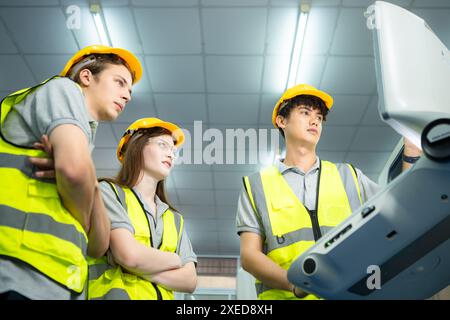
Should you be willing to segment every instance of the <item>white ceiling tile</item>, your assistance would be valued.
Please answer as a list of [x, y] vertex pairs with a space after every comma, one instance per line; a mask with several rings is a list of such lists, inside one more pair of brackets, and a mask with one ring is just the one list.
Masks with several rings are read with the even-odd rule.
[[334, 37], [331, 49], [331, 54], [344, 55], [348, 54], [355, 55], [373, 55], [372, 32], [367, 28], [366, 21], [364, 14], [365, 9], [361, 8], [353, 9], [342, 9], [340, 13], [337, 28]]
[[168, 196], [167, 199], [171, 206], [174, 207], [174, 204], [179, 202], [176, 190], [177, 189], [166, 187], [167, 195]]
[[119, 116], [117, 120], [119, 122], [128, 123], [130, 124], [138, 119], [142, 118], [151, 117], [156, 117], [156, 112], [152, 100], [152, 96], [149, 94], [137, 93], [133, 93], [131, 101], [127, 104], [123, 112]]
[[[197, 254], [203, 249], [211, 248], [212, 245], [214, 249], [218, 247], [218, 239], [217, 232], [215, 231], [202, 231], [204, 232], [189, 233], [189, 237], [192, 243], [193, 249]], [[207, 239], [206, 241], [204, 240]]]
[[364, 116], [361, 123], [364, 125], [380, 126], [384, 126], [384, 127], [388, 126], [386, 123], [381, 120], [378, 109], [378, 96], [373, 96]]
[[118, 122], [114, 122], [116, 123], [111, 123], [111, 125], [113, 129], [113, 131], [116, 137], [119, 139], [123, 136], [124, 132], [126, 131], [128, 127], [131, 123], [127, 122], [122, 123]]
[[219, 219], [233, 219], [233, 221], [235, 221], [237, 209], [237, 201], [236, 203], [230, 206], [217, 206], [215, 207], [216, 213], [216, 217]]
[[265, 60], [264, 76], [263, 83], [263, 92], [272, 93], [282, 93], [286, 88], [288, 77], [290, 58], [290, 56], [267, 56]]
[[187, 189], [209, 189], [209, 190], [213, 188], [212, 173], [204, 171], [178, 171], [172, 175], [175, 182], [176, 188]]
[[215, 217], [215, 210], [214, 206], [207, 206], [199, 204], [199, 205], [195, 206], [187, 205], [183, 205], [177, 206], [177, 208], [182, 215], [186, 218], [195, 219], [200, 218], [211, 219]]
[[72, 29], [73, 34], [74, 34], [78, 44], [80, 48], [83, 48], [95, 44], [100, 44], [101, 42], [93, 17], [92, 13], [90, 13], [89, 7], [85, 6], [80, 6], [80, 29]]
[[264, 94], [262, 95], [261, 108], [259, 118], [259, 123], [269, 124], [269, 125], [273, 122], [271, 122], [273, 110], [275, 106], [275, 105], [281, 97], [281, 94], [273, 95], [268, 95]]
[[171, 175], [166, 178], [165, 178], [164, 182], [165, 180], [165, 185], [166, 189], [171, 189], [175, 191], [176, 189], [173, 177], [173, 175]]
[[262, 54], [264, 50], [264, 46], [267, 9], [253, 8], [232, 9], [224, 8], [217, 9], [203, 9], [202, 13], [205, 50], [206, 54]]
[[263, 6], [267, 5], [269, 0], [201, 0], [201, 4], [207, 6]]
[[351, 151], [393, 151], [400, 138], [400, 137], [392, 128], [388, 127], [360, 127], [357, 132], [354, 140], [350, 148]]
[[0, 43], [2, 44], [0, 48], [0, 54], [5, 53], [3, 54], [17, 53], [18, 51], [8, 34], [3, 24], [4, 23], [0, 23]]
[[355, 132], [355, 127], [345, 126], [329, 126], [325, 123], [323, 127], [321, 137], [318, 146], [321, 150], [332, 151], [347, 151], [350, 146], [353, 136]]
[[[374, 1], [372, 0], [343, 0], [343, 4], [344, 6], [357, 7], [362, 7], [366, 8], [374, 3]], [[410, 6], [413, 0], [387, 0], [386, 2], [392, 3], [400, 6], [405, 7]]]
[[307, 25], [302, 52], [304, 54], [327, 54], [329, 50], [335, 26], [338, 10], [334, 8], [312, 7], [307, 21]]
[[115, 177], [118, 173], [118, 169], [108, 169], [110, 170], [102, 169], [96, 169], [96, 175], [98, 179], [103, 178], [110, 178]]
[[182, 189], [178, 188], [177, 191], [180, 204], [185, 205], [198, 205], [202, 206], [209, 205], [214, 205], [214, 190], [196, 190]]
[[358, 125], [365, 113], [371, 96], [362, 96], [340, 95], [333, 95], [334, 103], [332, 108], [330, 112], [327, 116], [326, 125]]
[[77, 51], [77, 46], [72, 34], [66, 25], [66, 19], [61, 8], [2, 8], [1, 14], [9, 30], [12, 32], [14, 39], [23, 53], [46, 53], [71, 54]]
[[94, 161], [95, 167], [99, 170], [116, 170], [120, 168], [120, 164], [117, 159], [116, 156], [116, 149], [114, 148], [95, 148], [92, 153], [92, 157]]
[[266, 41], [266, 53], [269, 54], [290, 55], [294, 39], [297, 17], [298, 13], [297, 8], [271, 8], [269, 12], [269, 17]]
[[212, 170], [223, 171], [240, 171], [247, 172], [247, 174], [250, 174], [256, 172], [260, 170], [260, 165], [258, 164], [220, 164], [222, 165], [216, 164], [211, 165]]
[[[412, 11], [412, 12], [420, 17], [425, 20], [430, 27], [441, 41], [445, 44], [447, 48], [450, 48], [450, 9], [416, 9]], [[450, 7], [450, 0], [448, 5]]]
[[167, 121], [178, 123], [188, 123], [196, 121], [206, 121], [206, 101], [205, 95], [199, 94], [155, 94], [155, 102], [159, 117]]
[[[116, 6], [126, 6], [129, 4], [129, 0], [102, 0], [101, 2], [102, 8]], [[70, 2], [73, 0], [64, 0]]]
[[368, 95], [373, 94], [376, 89], [376, 85], [374, 61], [374, 58], [356, 57], [330, 57], [328, 60], [320, 88], [332, 94], [361, 94]]
[[390, 155], [390, 152], [349, 152], [346, 157], [345, 162], [352, 164], [363, 172], [363, 173], [368, 172], [374, 173], [376, 172], [380, 172], [385, 165]]
[[217, 223], [216, 219], [206, 219], [186, 218], [188, 219], [184, 219], [184, 224], [187, 231], [190, 235], [194, 234], [195, 233], [201, 233], [206, 230], [212, 231], [216, 231], [217, 229]]
[[216, 201], [217, 205], [221, 205], [228, 206], [234, 205], [237, 203], [240, 191], [217, 190], [216, 190], [215, 189]]
[[234, 123], [235, 125], [242, 124], [256, 124], [257, 120], [259, 104], [259, 95], [225, 95], [215, 94], [213, 95], [208, 95], [209, 117], [211, 123], [216, 124]]
[[311, 85], [317, 88], [320, 84], [321, 79], [325, 65], [326, 60], [326, 56], [308, 55], [306, 54], [301, 57], [299, 66], [298, 70], [296, 83], [299, 84], [303, 83]]
[[216, 56], [206, 56], [207, 86], [209, 92], [243, 93], [254, 93], [259, 92], [260, 88], [262, 69], [262, 57], [238, 57]]
[[142, 77], [137, 84], [133, 85], [133, 92], [136, 93], [148, 93], [152, 91], [151, 88], [149, 80], [149, 75], [147, 71], [146, 73], [146, 66], [148, 70], [144, 56], [138, 55], [136, 55], [142, 66], [143, 70], [143, 72]]
[[204, 84], [203, 67], [202, 58], [199, 56], [146, 56], [147, 69], [154, 92], [205, 92]]
[[144, 52], [147, 54], [195, 54], [201, 53], [200, 19], [198, 10], [188, 8], [178, 9], [156, 8], [146, 9], [140, 8], [134, 9], [137, 25], [142, 38]]
[[[206, 164], [202, 161], [199, 162], [201, 163], [196, 163], [194, 157], [193, 152], [192, 150], [189, 163], [180, 163], [176, 164], [175, 169], [175, 170], [186, 171], [210, 171], [211, 167], [210, 165]], [[185, 147], [186, 141], [183, 145], [183, 149]]]
[[131, 4], [133, 5], [142, 6], [165, 6], [169, 7], [176, 6], [182, 6], [184, 7], [189, 6], [198, 5], [199, 1], [200, 0], [131, 0]]
[[42, 0], [38, 1], [34, 0], [2, 0], [1, 5], [8, 6], [46, 6], [59, 5], [59, 4], [58, 0]]
[[223, 189], [228, 190], [241, 190], [243, 183], [242, 181], [243, 177], [247, 175], [247, 172], [243, 171], [214, 171], [214, 186], [215, 190]]
[[450, 2], [447, 0], [415, 0], [414, 3], [414, 7], [450, 7]]
[[344, 161], [346, 154], [345, 152], [338, 152], [326, 151], [322, 151], [319, 149], [318, 151], [317, 149], [317, 154], [321, 160], [325, 160], [330, 161], [334, 163], [341, 163]]
[[62, 70], [67, 62], [71, 57], [71, 55], [25, 55], [25, 59], [32, 70], [38, 81], [42, 81], [46, 79], [59, 74]]
[[96, 148], [116, 148], [118, 143], [118, 140], [117, 140], [110, 123], [102, 122], [100, 122], [96, 132], [95, 141], [94, 143]]
[[270, 0], [270, 4], [273, 6], [284, 6], [293, 7], [297, 7], [300, 5], [301, 1], [302, 0]]
[[341, 0], [312, 0], [311, 6], [312, 5], [313, 7], [322, 6], [337, 6], [341, 4]]
[[236, 226], [236, 222], [235, 218], [227, 219], [222, 219], [217, 219], [217, 228], [218, 232], [222, 232], [230, 234], [234, 236], [235, 234], [237, 237]]
[[20, 56], [6, 55], [0, 55], [0, 87], [2, 90], [15, 91], [24, 88], [32, 86], [36, 84], [31, 73]]
[[110, 37], [113, 46], [124, 48], [135, 54], [143, 54], [143, 49], [140, 43], [139, 36], [134, 21], [132, 11], [127, 7], [114, 7], [108, 8], [108, 7], [103, 9], [106, 24]]

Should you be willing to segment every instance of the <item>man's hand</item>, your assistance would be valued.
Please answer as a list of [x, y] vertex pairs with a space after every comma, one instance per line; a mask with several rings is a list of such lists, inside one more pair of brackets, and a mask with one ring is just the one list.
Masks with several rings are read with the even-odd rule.
[[403, 150], [404, 155], [410, 157], [414, 157], [421, 156], [422, 152], [418, 147], [414, 145], [411, 141], [404, 137], [404, 152]]
[[29, 158], [30, 163], [36, 167], [38, 170], [34, 173], [35, 177], [40, 178], [51, 179], [55, 179], [55, 166], [53, 156], [53, 151], [52, 146], [50, 143], [47, 135], [43, 135], [40, 142], [33, 143], [34, 148], [40, 150], [44, 151], [48, 156], [48, 158], [44, 158], [30, 157]]

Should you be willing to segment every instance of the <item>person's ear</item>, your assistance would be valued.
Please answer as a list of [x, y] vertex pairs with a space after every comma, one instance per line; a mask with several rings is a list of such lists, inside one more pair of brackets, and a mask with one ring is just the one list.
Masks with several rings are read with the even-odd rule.
[[276, 123], [279, 128], [284, 129], [285, 129], [286, 125], [287, 119], [280, 115], [277, 115], [276, 119]]
[[80, 71], [79, 76], [80, 81], [82, 85], [88, 87], [93, 80], [93, 76], [92, 72], [88, 69], [84, 69]]

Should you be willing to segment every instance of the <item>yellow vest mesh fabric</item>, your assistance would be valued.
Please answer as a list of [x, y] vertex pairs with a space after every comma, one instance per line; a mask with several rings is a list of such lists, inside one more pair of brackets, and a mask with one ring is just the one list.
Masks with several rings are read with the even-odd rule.
[[[0, 158], [9, 159], [10, 163], [3, 163], [0, 169], [0, 254], [18, 259], [27, 263], [60, 284], [78, 293], [82, 291], [87, 280], [87, 262], [85, 257], [87, 248], [87, 237], [82, 227], [63, 206], [57, 191], [56, 184], [37, 180], [22, 171], [19, 165], [26, 157], [44, 157], [45, 155], [42, 151], [13, 145], [3, 139], [3, 134], [0, 138]], [[34, 88], [28, 88], [15, 92], [4, 99], [1, 104], [1, 123], [2, 127], [7, 115], [14, 105], [25, 99], [27, 95], [53, 78], [50, 78]], [[66, 240], [60, 235], [65, 235], [73, 241]]]
[[[136, 275], [126, 272], [122, 267], [118, 265], [114, 267], [108, 265], [106, 257], [89, 261], [89, 266], [90, 270], [94, 268], [102, 268], [106, 270], [97, 278], [89, 281], [88, 295], [89, 299], [114, 299], [114, 296], [110, 294], [113, 290], [121, 290], [123, 293], [118, 300], [125, 296], [132, 300], [154, 300], [158, 299], [157, 289], [159, 291], [163, 300], [170, 300], [174, 299], [173, 292]], [[151, 233], [146, 214], [130, 188], [122, 187], [122, 189], [125, 193], [127, 211], [135, 231], [134, 238], [140, 243], [147, 246], [151, 246]], [[168, 252], [176, 252], [178, 241], [181, 235], [183, 224], [183, 220], [180, 215], [181, 221], [178, 231], [175, 221], [175, 214], [170, 210], [166, 210], [163, 215], [163, 219], [164, 229], [162, 243], [159, 249]], [[117, 189], [114, 184], [113, 186], [117, 194]]]

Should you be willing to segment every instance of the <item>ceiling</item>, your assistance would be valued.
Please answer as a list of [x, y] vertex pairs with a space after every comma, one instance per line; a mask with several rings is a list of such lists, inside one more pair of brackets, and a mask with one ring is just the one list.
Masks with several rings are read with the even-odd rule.
[[[133, 99], [115, 123], [104, 123], [99, 126], [93, 156], [99, 177], [114, 175], [119, 165], [115, 156], [115, 148], [124, 129], [133, 121], [141, 117], [156, 116], [178, 124], [190, 132], [192, 140], [190, 147], [192, 162], [205, 151], [209, 141], [202, 142], [202, 133], [211, 128], [222, 130], [240, 128], [271, 129], [271, 114], [274, 105], [286, 87], [290, 58], [300, 0], [102, 0], [101, 4], [108, 32], [113, 45], [126, 48], [138, 55], [144, 67], [144, 76], [134, 89]], [[308, 20], [297, 83], [308, 83], [333, 94], [335, 104], [324, 129], [318, 148], [319, 157], [333, 161], [353, 163], [375, 181], [400, 137], [380, 120], [377, 111], [377, 96], [372, 41], [363, 13], [373, 1], [359, 0], [313, 0]], [[85, 46], [100, 42], [89, 7], [89, 1], [73, 0], [0, 0], [0, 94], [4, 96], [14, 90], [33, 85], [59, 72], [73, 53]], [[236, 205], [242, 177], [260, 169], [265, 162], [262, 155], [262, 161], [242, 164], [209, 164], [205, 161], [195, 164], [179, 164], [168, 181], [170, 199], [185, 217], [187, 229], [195, 251], [198, 255], [235, 256], [239, 255], [239, 240], [235, 230]], [[450, 0], [398, 0], [393, 2], [423, 17], [444, 43], [450, 48]], [[81, 10], [80, 29], [68, 30], [66, 8], [76, 4]], [[223, 161], [236, 148], [228, 145], [223, 151]], [[194, 121], [202, 121], [200, 134], [194, 134]], [[255, 152], [257, 146], [253, 144], [245, 149]]]

